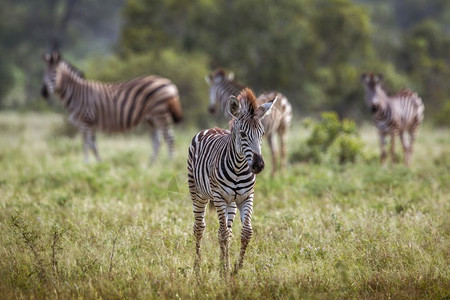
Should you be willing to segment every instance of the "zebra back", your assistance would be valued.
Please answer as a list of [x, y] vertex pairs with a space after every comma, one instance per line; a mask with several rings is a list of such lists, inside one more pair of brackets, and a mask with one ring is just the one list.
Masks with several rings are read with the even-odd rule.
[[264, 92], [257, 97], [257, 102], [261, 105], [276, 98], [278, 99], [273, 108], [271, 114], [266, 117], [261, 121], [265, 129], [265, 134], [270, 135], [276, 132], [281, 128], [289, 128], [290, 124], [292, 120], [292, 107], [288, 100], [282, 93], [274, 91], [270, 91], [268, 92]]
[[61, 63], [57, 71], [55, 92], [60, 96], [68, 111], [73, 122], [80, 125], [84, 124], [89, 126], [96, 127], [109, 132], [118, 132], [127, 130], [146, 120], [151, 123], [156, 123], [169, 119], [176, 122], [182, 119], [182, 111], [179, 99], [178, 88], [168, 79], [157, 76], [144, 76], [123, 82], [107, 83], [85, 80], [66, 63]]

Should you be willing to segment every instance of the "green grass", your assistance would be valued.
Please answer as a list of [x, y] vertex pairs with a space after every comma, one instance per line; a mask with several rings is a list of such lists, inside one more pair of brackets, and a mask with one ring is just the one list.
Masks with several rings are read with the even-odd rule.
[[[63, 116], [48, 115], [1, 113], [0, 120], [0, 294], [7, 298], [245, 298], [428, 298], [439, 299], [450, 296], [450, 132], [425, 127], [420, 131], [411, 171], [399, 164], [382, 169], [377, 162], [367, 163], [360, 162], [346, 166], [303, 164], [290, 165], [281, 176], [271, 178], [269, 155], [265, 155], [268, 167], [258, 178], [255, 193], [253, 224], [254, 231], [241, 272], [235, 277], [227, 279], [220, 276], [217, 234], [218, 224], [216, 215], [209, 212], [203, 246], [203, 261], [198, 276], [193, 271], [195, 244], [192, 232], [193, 218], [186, 182], [186, 162], [188, 143], [197, 130], [176, 128], [177, 151], [175, 160], [169, 161], [165, 145], [159, 160], [154, 166], [148, 166], [151, 147], [148, 135], [99, 135], [99, 150], [103, 157], [103, 163], [84, 164], [79, 135], [74, 139], [55, 135], [63, 125]], [[367, 153], [378, 153], [376, 131], [371, 125], [360, 129]], [[304, 141], [307, 132], [298, 124], [290, 133], [289, 147], [291, 151]], [[234, 225], [231, 253], [234, 262], [238, 257], [240, 224], [237, 220]]]

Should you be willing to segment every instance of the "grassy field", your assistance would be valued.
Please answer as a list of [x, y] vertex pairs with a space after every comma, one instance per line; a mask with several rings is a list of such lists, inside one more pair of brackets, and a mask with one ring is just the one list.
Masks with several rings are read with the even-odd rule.
[[[281, 176], [271, 178], [269, 156], [265, 155], [268, 169], [258, 176], [255, 194], [253, 222], [254, 234], [249, 246], [243, 269], [235, 278], [220, 277], [217, 216], [211, 212], [207, 214], [207, 227], [203, 244], [203, 261], [198, 276], [193, 271], [195, 244], [192, 233], [193, 217], [186, 181], [186, 162], [188, 143], [197, 130], [176, 128], [177, 152], [174, 161], [168, 160], [165, 146], [157, 163], [149, 168], [148, 163], [151, 148], [149, 136], [136, 134], [109, 136], [99, 135], [99, 148], [104, 162], [84, 165], [80, 137], [72, 138], [58, 136], [64, 117], [60, 115], [1, 113], [0, 120], [0, 293], [4, 298], [239, 298], [421, 298], [442, 299], [450, 295], [450, 131], [425, 127], [420, 131], [411, 171], [399, 164], [382, 169], [378, 163], [357, 163], [345, 166], [302, 164], [291, 165]], [[364, 151], [378, 153], [375, 128], [364, 126], [360, 133], [366, 145]], [[289, 144], [291, 150], [304, 141], [307, 132], [298, 124], [291, 132]], [[232, 263], [238, 258], [240, 223], [235, 221], [231, 251]]]

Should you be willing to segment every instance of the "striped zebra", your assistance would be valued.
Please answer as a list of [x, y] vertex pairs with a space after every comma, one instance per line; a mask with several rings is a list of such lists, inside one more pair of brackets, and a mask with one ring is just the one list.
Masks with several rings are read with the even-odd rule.
[[[272, 176], [279, 169], [277, 159], [278, 146], [275, 140], [278, 134], [281, 151], [280, 167], [285, 168], [287, 163], [286, 150], [286, 141], [292, 118], [292, 106], [288, 100], [283, 94], [273, 91], [261, 93], [257, 99], [258, 104], [262, 104], [277, 97], [278, 100], [270, 116], [264, 118], [262, 122], [265, 129], [265, 133], [271, 153], [272, 159]], [[206, 77], [206, 81], [210, 84], [210, 100], [209, 111], [214, 114], [219, 106], [228, 118], [225, 107], [229, 96], [232, 95], [237, 96], [244, 87], [235, 81], [233, 72], [227, 73], [222, 69], [218, 69]]]
[[162, 133], [168, 145], [170, 158], [173, 156], [174, 144], [174, 136], [172, 126], [173, 122], [179, 122], [182, 118], [182, 112], [177, 87], [168, 79], [156, 76], [141, 77], [124, 82], [112, 83], [105, 83], [86, 80], [80, 71], [76, 70], [71, 64], [63, 60], [58, 51], [42, 56], [47, 66], [44, 76], [42, 95], [48, 99], [49, 93], [55, 93], [69, 113], [69, 120], [81, 131], [83, 138], [84, 160], [88, 163], [88, 153], [91, 149], [97, 160], [101, 162], [96, 143], [96, 129], [109, 133], [125, 131], [134, 127], [145, 120], [152, 127], [153, 153], [150, 161], [154, 162], [157, 157], [160, 146], [160, 137]]
[[[387, 155], [385, 149], [386, 139], [386, 135], [390, 134], [390, 140], [391, 144], [390, 151], [392, 161], [395, 162], [395, 135], [399, 134], [403, 148], [405, 165], [410, 166], [413, 149], [413, 144], [416, 137], [417, 131], [423, 120], [424, 116], [424, 105], [421, 99], [416, 93], [409, 90], [404, 90], [392, 96], [388, 96], [381, 86], [382, 75], [370, 73], [360, 75], [365, 88], [365, 96], [366, 102], [372, 113], [373, 120], [379, 132], [381, 152], [381, 160], [384, 165]], [[405, 135], [406, 131], [409, 135], [409, 141]]]
[[259, 106], [252, 91], [248, 88], [243, 90], [237, 98], [233, 96], [229, 97], [227, 110], [234, 118], [230, 123], [230, 130], [216, 128], [201, 131], [193, 138], [189, 148], [188, 165], [188, 181], [190, 194], [193, 202], [194, 224], [194, 234], [196, 238], [196, 267], [200, 261], [201, 257], [200, 243], [205, 229], [205, 212], [207, 204], [210, 200], [214, 205], [217, 212], [220, 226], [218, 236], [221, 252], [221, 261], [226, 274], [230, 269], [230, 263], [228, 253], [229, 245], [232, 234], [232, 225], [238, 208], [239, 210], [242, 224], [240, 257], [234, 268], [234, 273], [242, 267], [245, 251], [252, 235], [251, 219], [253, 210], [254, 188], [256, 177], [264, 168], [264, 162], [261, 152], [261, 143], [264, 130], [261, 120], [269, 113], [276, 102], [276, 98]]

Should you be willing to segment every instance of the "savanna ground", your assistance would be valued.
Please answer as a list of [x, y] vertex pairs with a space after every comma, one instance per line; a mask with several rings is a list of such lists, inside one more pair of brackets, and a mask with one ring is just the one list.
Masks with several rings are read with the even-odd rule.
[[[195, 242], [192, 232], [193, 216], [185, 178], [187, 147], [196, 130], [176, 128], [177, 152], [175, 159], [169, 161], [165, 145], [157, 163], [149, 168], [148, 163], [151, 148], [148, 136], [137, 134], [98, 137], [103, 163], [83, 164], [80, 137], [70, 138], [59, 134], [64, 119], [63, 115], [2, 113], [0, 120], [0, 294], [5, 298], [334, 298], [444, 298], [450, 296], [450, 131], [425, 127], [420, 131], [411, 171], [399, 164], [382, 169], [376, 160], [340, 166], [332, 164], [293, 164], [280, 176], [270, 177], [270, 160], [264, 145], [267, 168], [257, 179], [253, 220], [254, 235], [249, 246], [243, 268], [237, 276], [227, 279], [220, 276], [217, 234], [218, 224], [215, 213], [207, 212], [207, 227], [203, 244], [203, 262], [197, 277], [193, 270]], [[375, 129], [367, 125], [359, 131], [365, 143], [364, 151], [374, 155], [379, 152]], [[307, 132], [301, 125], [295, 125], [289, 141], [290, 152], [303, 142]], [[231, 255], [234, 261], [238, 258], [240, 223], [237, 218], [234, 225]]]

